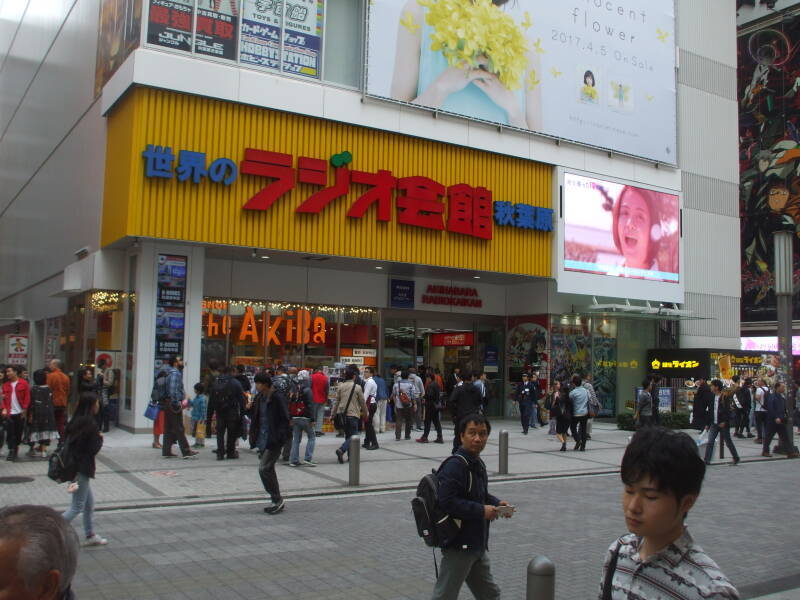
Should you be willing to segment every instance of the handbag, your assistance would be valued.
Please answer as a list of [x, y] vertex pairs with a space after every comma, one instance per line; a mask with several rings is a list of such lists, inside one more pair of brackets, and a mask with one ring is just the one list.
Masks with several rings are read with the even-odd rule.
[[333, 420], [333, 424], [336, 429], [345, 429], [346, 420], [346, 416], [351, 402], [355, 387], [355, 382], [354, 382], [349, 395], [347, 403], [343, 412], [337, 412], [334, 416]]
[[156, 403], [150, 402], [147, 407], [144, 414], [145, 418], [155, 421], [158, 417], [160, 410], [160, 406]]

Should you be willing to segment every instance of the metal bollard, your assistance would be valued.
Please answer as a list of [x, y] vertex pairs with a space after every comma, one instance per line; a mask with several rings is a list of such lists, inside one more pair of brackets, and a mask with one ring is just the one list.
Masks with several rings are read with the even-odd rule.
[[529, 562], [527, 570], [527, 577], [526, 600], [555, 600], [555, 567], [553, 562], [546, 556], [539, 555], [535, 557]]
[[498, 473], [503, 475], [508, 474], [508, 430], [501, 430], [499, 437], [499, 469]]
[[348, 486], [360, 486], [360, 463], [361, 437], [358, 435], [354, 435], [350, 437], [350, 442], [348, 455], [349, 471], [349, 477]]

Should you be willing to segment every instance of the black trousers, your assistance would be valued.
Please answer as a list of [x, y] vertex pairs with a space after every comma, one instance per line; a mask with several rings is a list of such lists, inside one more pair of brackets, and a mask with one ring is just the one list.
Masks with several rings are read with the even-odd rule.
[[527, 433], [529, 428], [530, 420], [530, 416], [532, 409], [532, 401], [523, 401], [519, 402], [520, 416], [521, 423], [523, 430], [523, 432]]
[[758, 439], [763, 439], [766, 434], [767, 419], [767, 415], [766, 411], [756, 411], [755, 415], [756, 435]]
[[588, 415], [581, 416], [576, 416], [572, 418], [573, 437], [578, 445], [578, 448], [585, 448], [587, 439], [587, 429]]
[[789, 447], [789, 442], [785, 423], [779, 424], [772, 422], [767, 422], [763, 442], [762, 452], [766, 453], [770, 453], [770, 445], [776, 433], [779, 439], [780, 447], [789, 452], [793, 451]]
[[9, 452], [16, 452], [22, 438], [24, 430], [24, 414], [9, 414], [6, 423], [7, 444], [8, 446]]
[[750, 432], [749, 417], [750, 413], [749, 409], [737, 409], [737, 426], [736, 431], [740, 436], [746, 428], [748, 435]]
[[292, 445], [293, 437], [293, 429], [291, 426], [288, 431], [287, 439], [282, 448], [281, 456], [281, 460], [285, 462], [289, 462]]
[[413, 416], [412, 412], [413, 408], [410, 406], [406, 406], [395, 410], [395, 434], [396, 440], [400, 439], [403, 427], [405, 423], [405, 439], [410, 439]]
[[437, 435], [437, 439], [442, 439], [442, 432], [440, 418], [440, 410], [432, 406], [427, 406], [426, 409], [424, 429], [422, 438], [427, 439], [429, 435], [431, 427], [432, 423]]
[[175, 413], [170, 407], [162, 408], [164, 416], [164, 438], [162, 446], [162, 456], [170, 455], [173, 443], [178, 443], [181, 453], [185, 456], [191, 453], [188, 442], [185, 435], [183, 423], [183, 416], [182, 412]]
[[365, 434], [364, 447], [378, 447], [378, 444], [373, 422], [373, 418], [377, 408], [377, 403], [373, 402], [369, 407], [368, 412], [368, 417], [365, 429]]
[[217, 412], [216, 436], [217, 440], [217, 450], [218, 456], [225, 454], [229, 457], [234, 456], [236, 451], [236, 439], [240, 432], [241, 423], [238, 412]]

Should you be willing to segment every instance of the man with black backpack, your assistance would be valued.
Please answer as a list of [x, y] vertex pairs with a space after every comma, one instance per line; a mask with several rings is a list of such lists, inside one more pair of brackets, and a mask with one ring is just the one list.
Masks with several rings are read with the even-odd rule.
[[209, 391], [209, 400], [206, 421], [209, 432], [212, 418], [216, 413], [217, 460], [232, 459], [238, 459], [239, 455], [236, 449], [236, 440], [241, 430], [241, 422], [245, 409], [245, 395], [241, 385], [235, 377], [236, 371], [234, 367], [223, 368], [223, 373], [215, 378]]
[[458, 597], [460, 589], [465, 581], [475, 598], [479, 600], [492, 600], [500, 598], [500, 590], [492, 577], [488, 555], [489, 524], [501, 515], [510, 519], [514, 509], [505, 501], [501, 501], [489, 493], [486, 468], [480, 456], [487, 443], [492, 427], [484, 415], [472, 414], [459, 421], [456, 435], [460, 441], [458, 450], [441, 464], [437, 476], [438, 481], [437, 500], [438, 508], [451, 519], [460, 519], [460, 524], [439, 540], [442, 550], [442, 561], [432, 596], [433, 600], [454, 600]]
[[182, 372], [184, 365], [182, 357], [177, 356], [168, 358], [169, 368], [167, 372], [165, 383], [166, 389], [162, 395], [161, 409], [164, 413], [164, 441], [162, 449], [162, 456], [168, 458], [176, 456], [172, 453], [172, 445], [177, 443], [185, 460], [195, 456], [199, 453], [190, 448], [184, 432], [182, 407], [184, 402], [187, 398], [184, 388]]

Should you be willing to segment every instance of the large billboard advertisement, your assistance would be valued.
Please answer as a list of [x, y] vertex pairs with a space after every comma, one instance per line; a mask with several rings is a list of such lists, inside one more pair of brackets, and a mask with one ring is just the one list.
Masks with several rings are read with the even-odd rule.
[[668, 164], [676, 164], [677, 141], [674, 18], [674, 2], [661, 0], [591, 1], [568, 3], [540, 0], [383, 0], [369, 4], [367, 94], [599, 147]]
[[588, 174], [563, 171], [560, 178], [559, 201], [559, 291], [675, 302], [682, 302], [681, 257], [681, 208], [679, 195], [675, 192], [645, 188], [625, 182], [598, 178]]

